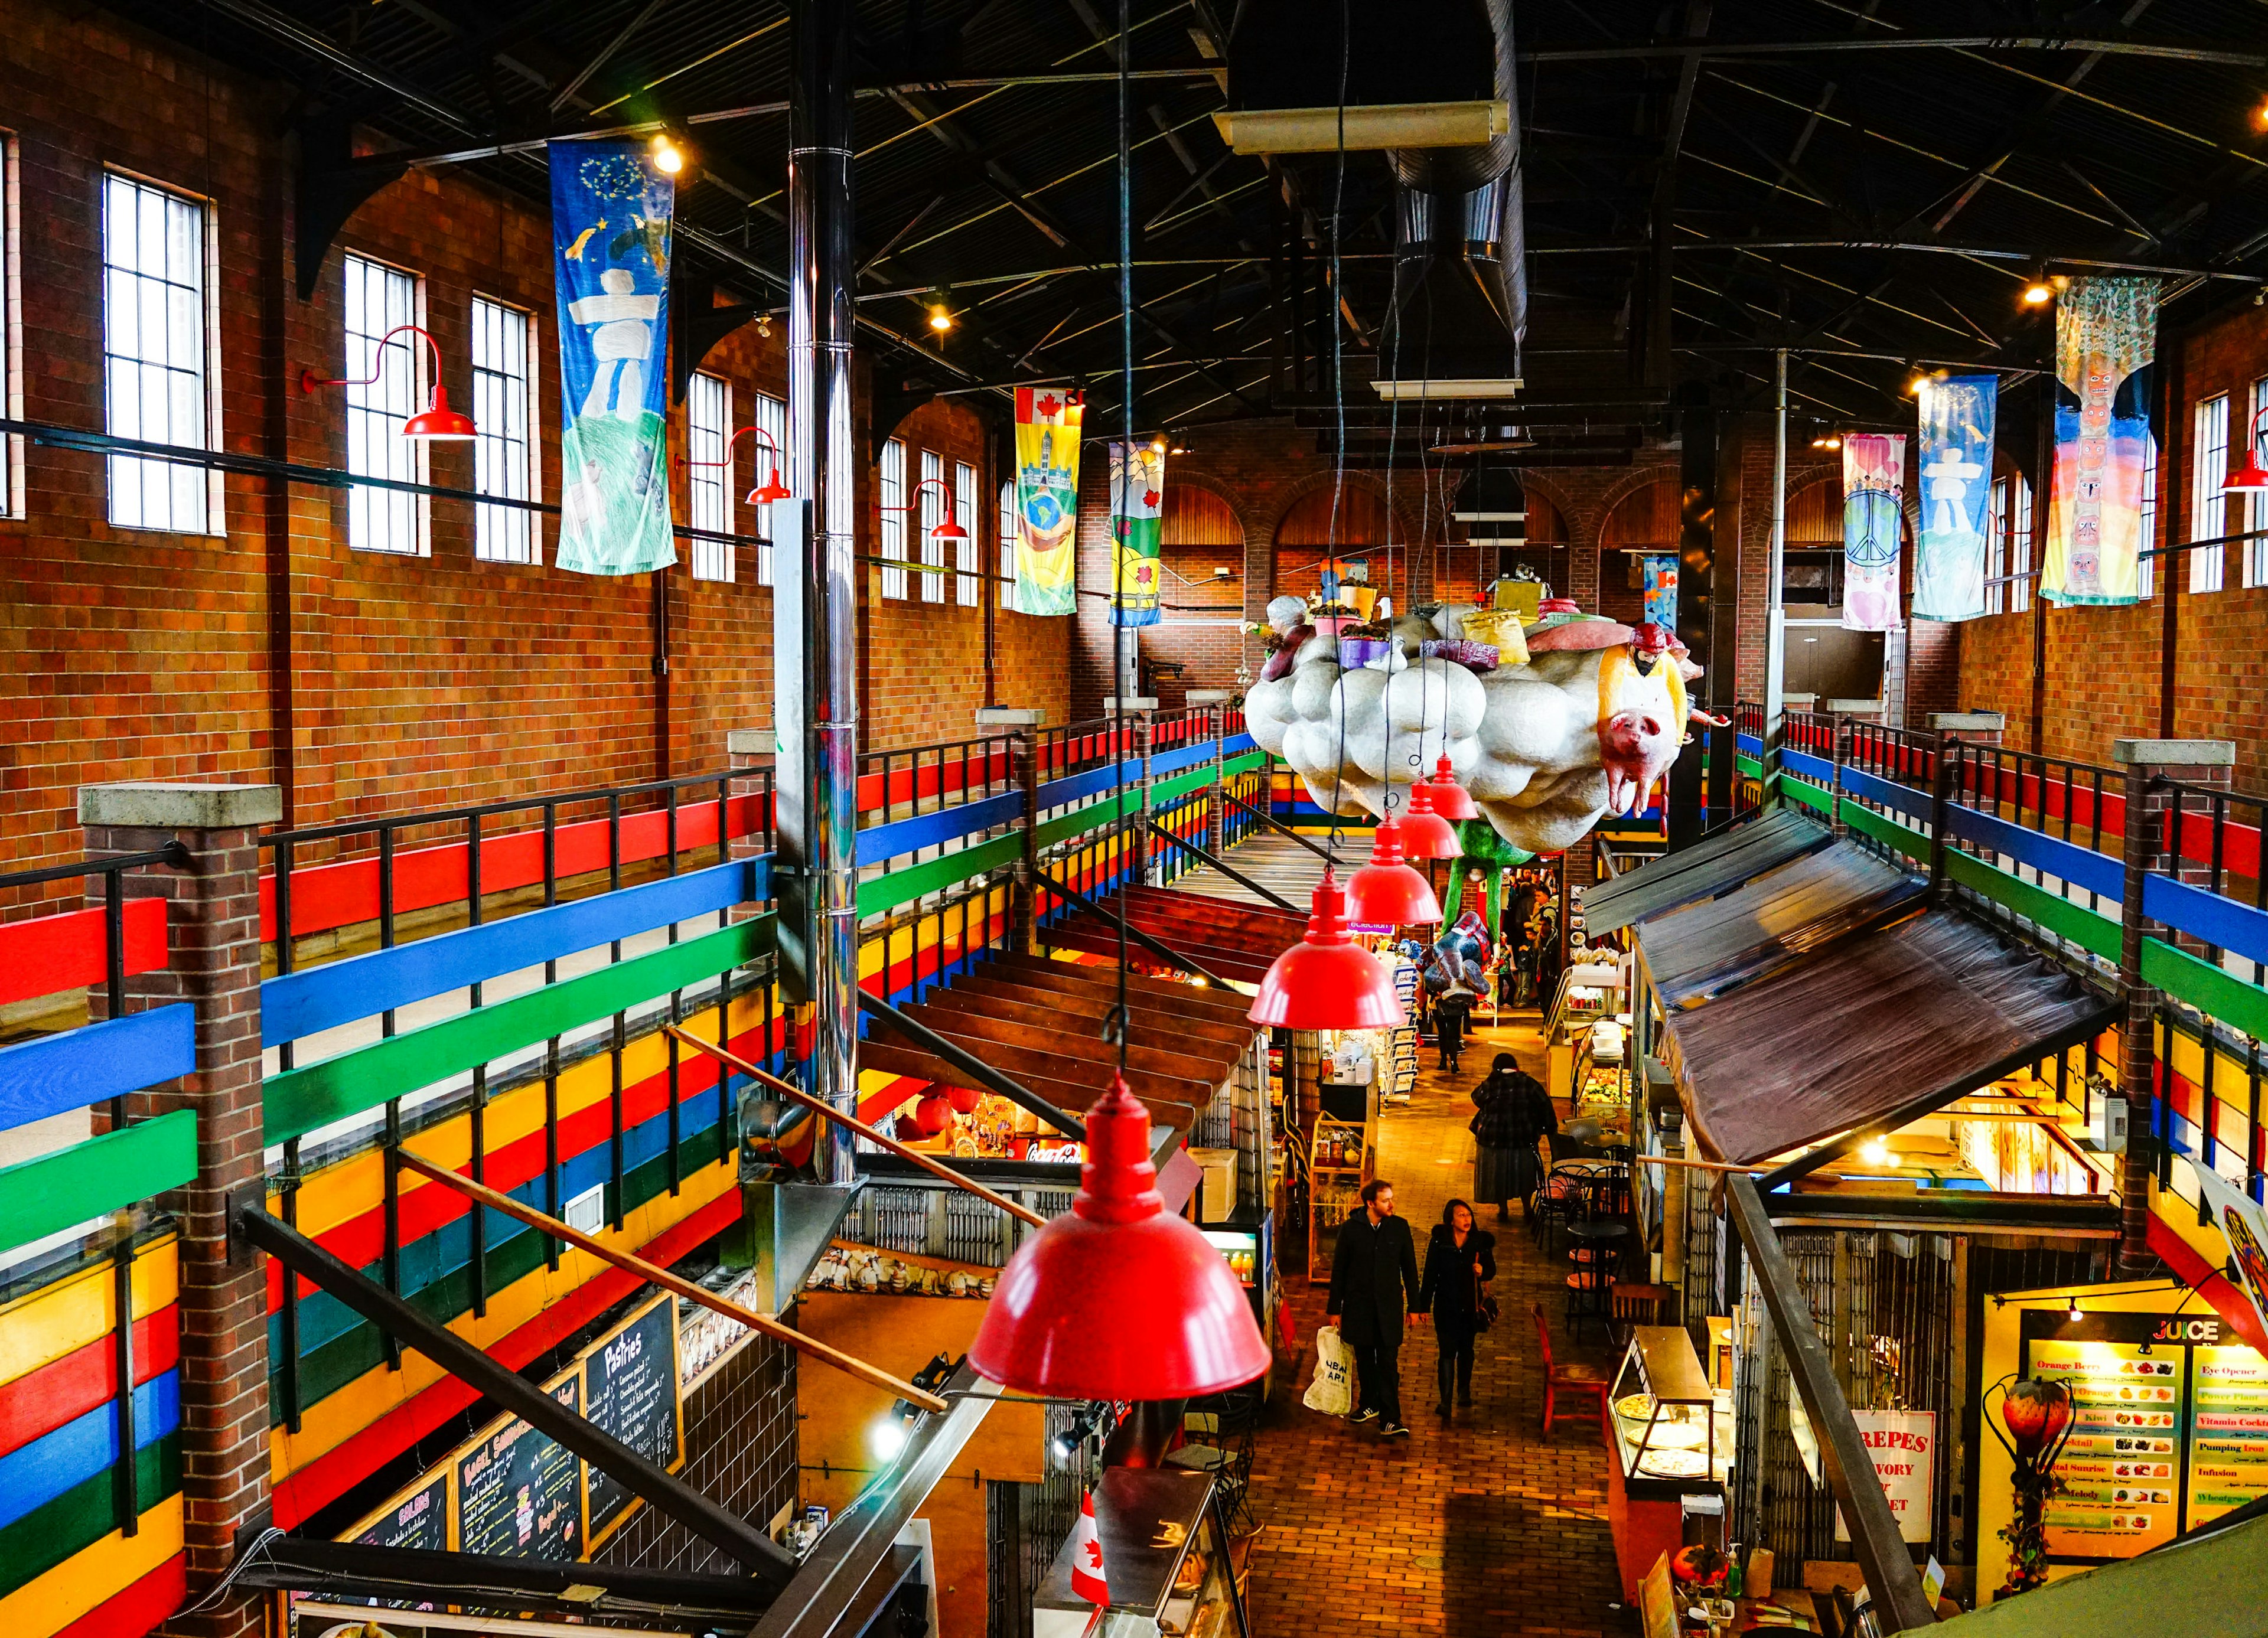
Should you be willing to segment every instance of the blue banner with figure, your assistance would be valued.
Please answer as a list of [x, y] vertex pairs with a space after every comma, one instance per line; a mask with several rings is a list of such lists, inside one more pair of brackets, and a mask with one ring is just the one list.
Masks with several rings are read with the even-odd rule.
[[557, 567], [590, 575], [626, 575], [665, 569], [675, 562], [666, 460], [667, 290], [674, 183], [653, 166], [643, 143], [615, 142], [556, 142], [549, 147], [562, 387], [562, 491]]
[[1990, 500], [1997, 414], [1998, 377], [1989, 374], [1958, 374], [1924, 379], [1918, 395], [1922, 501], [1911, 614], [1917, 618], [1955, 621], [1978, 618], [1985, 613]]
[[1673, 635], [1676, 628], [1680, 559], [1676, 555], [1650, 554], [1640, 557], [1644, 620]]

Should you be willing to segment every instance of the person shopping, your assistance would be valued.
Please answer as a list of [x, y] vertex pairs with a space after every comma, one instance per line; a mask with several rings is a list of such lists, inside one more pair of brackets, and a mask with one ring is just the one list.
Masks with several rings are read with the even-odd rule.
[[1454, 1199], [1445, 1207], [1441, 1222], [1432, 1230], [1418, 1298], [1418, 1310], [1431, 1314], [1438, 1345], [1438, 1415], [1446, 1421], [1452, 1416], [1452, 1389], [1456, 1405], [1469, 1407], [1473, 1403], [1471, 1385], [1476, 1337], [1486, 1327], [1483, 1302], [1496, 1274], [1493, 1235], [1477, 1228], [1470, 1204]]
[[1469, 1126], [1475, 1138], [1474, 1190], [1476, 1198], [1494, 1204], [1498, 1222], [1510, 1222], [1508, 1201], [1517, 1196], [1528, 1210], [1543, 1170], [1536, 1143], [1547, 1134], [1558, 1131], [1557, 1114], [1544, 1087], [1523, 1070], [1512, 1053], [1500, 1053], [1495, 1055], [1490, 1076], [1473, 1089], [1471, 1098], [1477, 1112]]
[[1454, 1074], [1458, 1069], [1464, 1038], [1469, 1032], [1470, 1010], [1476, 996], [1461, 985], [1454, 985], [1434, 1003], [1434, 1025], [1439, 1054], [1439, 1069]]
[[1383, 1437], [1406, 1437], [1410, 1430], [1403, 1422], [1399, 1395], [1398, 1352], [1403, 1335], [1405, 1310], [1413, 1316], [1424, 1315], [1413, 1238], [1407, 1223], [1395, 1216], [1393, 1185], [1374, 1178], [1361, 1187], [1361, 1204], [1338, 1230], [1326, 1312], [1338, 1322], [1342, 1338], [1354, 1352], [1359, 1391], [1358, 1406], [1347, 1420], [1359, 1426], [1377, 1419]]

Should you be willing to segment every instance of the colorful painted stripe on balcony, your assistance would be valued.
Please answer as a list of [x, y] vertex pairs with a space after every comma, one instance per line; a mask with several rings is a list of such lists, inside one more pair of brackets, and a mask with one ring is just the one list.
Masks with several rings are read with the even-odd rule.
[[[105, 911], [93, 907], [0, 924], [0, 1005], [104, 983], [107, 975]], [[129, 977], [166, 966], [166, 900], [145, 897], [128, 900], [122, 907], [124, 971]]]

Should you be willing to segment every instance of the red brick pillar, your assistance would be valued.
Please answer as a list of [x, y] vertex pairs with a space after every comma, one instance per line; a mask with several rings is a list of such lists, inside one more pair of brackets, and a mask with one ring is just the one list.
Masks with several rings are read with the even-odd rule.
[[2121, 1274], [2139, 1274], [2155, 1268], [2156, 1258], [2147, 1248], [2150, 1182], [2161, 1162], [2154, 1083], [2154, 990], [2140, 979], [2144, 939], [2164, 932], [2142, 914], [2143, 883], [2150, 872], [2184, 874], [2190, 870], [2167, 849], [2179, 793], [2157, 784], [2162, 778], [2187, 784], [2227, 787], [2232, 779], [2235, 747], [2231, 740], [2117, 739], [2113, 744], [2113, 760], [2126, 769], [2121, 973], [2126, 1008], [2122, 1026], [2120, 1087], [2128, 1102], [2128, 1144], [2121, 1173], [2121, 1239], [2118, 1260]]
[[1220, 748], [1225, 737], [1226, 711], [1232, 696], [1228, 690], [1191, 690], [1187, 696], [1189, 705], [1206, 709], [1208, 718], [1208, 733], [1214, 747], [1212, 783], [1208, 790], [1205, 847], [1218, 856], [1225, 847], [1225, 776], [1221, 767], [1226, 760]]
[[1015, 735], [1012, 756], [1013, 778], [1024, 798], [1024, 812], [1020, 821], [1024, 847], [1011, 893], [1011, 931], [1008, 947], [1020, 954], [1038, 951], [1035, 887], [1038, 865], [1036, 830], [1038, 823], [1037, 793], [1045, 772], [1039, 765], [1039, 737], [1047, 715], [1042, 709], [987, 706], [976, 710], [974, 720], [980, 730], [1007, 730]]
[[1145, 885], [1157, 885], [1160, 863], [1147, 825], [1152, 817], [1151, 770], [1154, 716], [1160, 703], [1155, 696], [1130, 696], [1122, 701], [1114, 695], [1102, 700], [1102, 715], [1115, 718], [1123, 706], [1132, 738], [1132, 749], [1141, 764], [1138, 808], [1127, 816], [1128, 831], [1121, 844], [1132, 848], [1140, 863], [1139, 880]]
[[[128, 893], [169, 899], [167, 968], [128, 980], [129, 992], [142, 1006], [186, 1001], [195, 1009], [195, 1071], [177, 1083], [136, 1094], [129, 1106], [137, 1118], [191, 1107], [198, 1116], [199, 1178], [164, 1202], [180, 1222], [180, 1429], [188, 1590], [194, 1604], [235, 1561], [240, 1531], [269, 1522], [269, 1427], [266, 1276], [261, 1260], [247, 1252], [232, 1256], [227, 1215], [232, 1200], [264, 1188], [260, 1005], [261, 954], [259, 827], [281, 820], [280, 786], [151, 783], [81, 787], [77, 806], [90, 858], [154, 850], [177, 839], [188, 852], [188, 868], [144, 870], [127, 878]], [[229, 1597], [164, 1630], [203, 1638], [232, 1638], [261, 1629], [265, 1605], [259, 1594]]]

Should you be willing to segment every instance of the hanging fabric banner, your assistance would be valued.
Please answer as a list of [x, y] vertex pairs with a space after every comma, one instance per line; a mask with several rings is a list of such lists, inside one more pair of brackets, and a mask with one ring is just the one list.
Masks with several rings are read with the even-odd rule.
[[1673, 554], [1646, 555], [1640, 558], [1644, 620], [1667, 632], [1675, 633], [1677, 612], [1679, 558]]
[[1050, 388], [1019, 388], [1016, 426], [1018, 542], [1012, 608], [1024, 614], [1059, 616], [1075, 613], [1075, 530], [1083, 399], [1078, 392]]
[[1844, 521], [1845, 555], [1842, 628], [1852, 631], [1889, 631], [1899, 623], [1899, 575], [1905, 440], [1904, 435], [1852, 434], [1843, 439], [1845, 496]]
[[2198, 1181], [2202, 1203], [2221, 1229], [2244, 1289], [2264, 1330], [2268, 1330], [2268, 1213], [2239, 1188], [2191, 1156], [2191, 1165]]
[[2159, 286], [2155, 280], [2132, 278], [2074, 278], [2057, 302], [2057, 388], [2053, 484], [2040, 594], [2061, 605], [2123, 605], [2139, 601], [2144, 473], [2152, 436], [2149, 422]]
[[1996, 425], [1998, 377], [1988, 374], [1964, 374], [1925, 379], [1918, 394], [1920, 478], [1923, 496], [1911, 613], [1916, 617], [1953, 622], [1984, 614], [1991, 480]]
[[617, 576], [661, 569], [675, 562], [666, 465], [666, 306], [674, 183], [653, 166], [643, 143], [576, 142], [553, 144], [550, 156], [562, 389], [562, 494], [557, 567], [581, 573]]
[[1110, 517], [1114, 568], [1111, 622], [1117, 627], [1139, 627], [1155, 624], [1160, 619], [1160, 555], [1164, 452], [1147, 445], [1135, 446], [1130, 465], [1124, 444], [1109, 444]]

